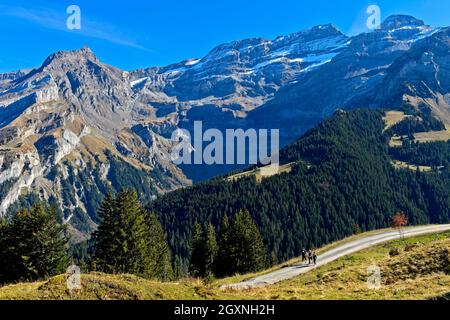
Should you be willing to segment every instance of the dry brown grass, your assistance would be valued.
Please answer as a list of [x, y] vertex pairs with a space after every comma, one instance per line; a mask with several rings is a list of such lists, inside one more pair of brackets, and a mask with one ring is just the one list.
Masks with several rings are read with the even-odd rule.
[[[326, 299], [428, 299], [450, 293], [450, 270], [448, 270], [448, 252], [450, 248], [450, 232], [441, 234], [421, 236], [380, 245], [342, 258], [293, 279], [281, 282], [275, 285], [261, 288], [240, 291], [231, 289], [223, 291], [222, 297], [226, 299], [268, 299], [295, 300]], [[376, 291], [367, 287], [368, 267], [375, 265], [379, 266], [381, 270], [382, 287]], [[398, 248], [400, 254], [395, 257], [390, 257], [389, 252], [392, 248]]]
[[408, 117], [404, 112], [398, 111], [388, 111], [383, 119], [385, 119], [384, 120], [386, 124], [384, 131], [385, 129], [385, 131], [390, 128], [404, 120], [404, 119]]
[[385, 284], [390, 284], [411, 279], [413, 280], [420, 277], [442, 273], [450, 275], [450, 241], [444, 240], [427, 246], [420, 243], [405, 246], [403, 250], [397, 255], [387, 260], [383, 269], [384, 281]]
[[415, 140], [420, 143], [432, 142], [443, 141], [445, 142], [450, 140], [450, 129], [447, 125], [447, 129], [442, 131], [436, 131], [420, 133], [417, 133], [413, 136], [415, 136]]
[[[446, 124], [446, 130], [438, 131], [434, 131], [418, 133], [414, 134], [415, 140], [420, 143], [432, 142], [441, 141], [450, 141], [450, 125]], [[387, 111], [385, 117], [383, 118], [386, 124], [384, 131], [390, 128], [399, 123], [403, 120], [409, 116], [400, 111]], [[402, 137], [394, 135], [391, 139], [389, 143], [391, 147], [397, 147], [402, 146]]]
[[[0, 288], [0, 299], [81, 299], [85, 300], [128, 299], [169, 299], [195, 300], [200, 299], [286, 300], [325, 299], [357, 299], [361, 300], [374, 299], [429, 299], [434, 297], [448, 295], [450, 291], [450, 271], [449, 266], [450, 232], [438, 234], [420, 236], [379, 245], [342, 258], [293, 279], [284, 281], [272, 286], [246, 290], [223, 290], [219, 287], [225, 283], [237, 282], [251, 275], [239, 276], [213, 282], [208, 285], [194, 279], [165, 283], [143, 279], [132, 275], [109, 275], [98, 273], [86, 274], [82, 276], [82, 290], [71, 292], [67, 289], [65, 275], [58, 276], [45, 281], [18, 284]], [[368, 267], [374, 265], [379, 266], [381, 270], [382, 286], [377, 290], [369, 289], [367, 285]], [[400, 253], [392, 258], [389, 252], [394, 248]]]
[[194, 300], [202, 298], [202, 294], [198, 293], [203, 286], [200, 281], [187, 281], [164, 283], [143, 279], [133, 275], [111, 275], [99, 273], [83, 274], [81, 278], [82, 289], [70, 291], [67, 286], [67, 280], [65, 275], [56, 276], [46, 281], [31, 283], [25, 283], [7, 286], [0, 289], [0, 299], [5, 300], [16, 299], [37, 300], [168, 300], [189, 299]]
[[261, 183], [264, 178], [269, 178], [269, 177], [285, 173], [289, 173], [292, 171], [292, 167], [294, 163], [287, 163], [289, 164], [282, 165], [280, 166], [278, 171], [273, 170], [268, 166], [236, 174], [226, 178], [229, 181], [235, 181], [244, 178], [244, 177], [255, 176], [257, 183]]
[[392, 147], [402, 147], [403, 144], [402, 137], [395, 135], [390, 139], [389, 144], [389, 146]]
[[432, 171], [432, 168], [429, 166], [420, 166], [408, 164], [408, 163], [396, 160], [393, 160], [392, 163], [393, 166], [398, 169], [407, 169], [413, 171], [417, 171], [417, 169], [421, 172], [428, 172]]

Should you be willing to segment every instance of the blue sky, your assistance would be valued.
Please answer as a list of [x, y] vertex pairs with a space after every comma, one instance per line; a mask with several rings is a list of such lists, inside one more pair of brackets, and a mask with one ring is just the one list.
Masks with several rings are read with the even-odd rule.
[[[99, 58], [103, 61], [126, 70], [173, 63], [189, 58], [202, 57], [216, 45], [229, 41], [251, 37], [274, 38], [279, 35], [289, 34], [319, 24], [332, 23], [348, 35], [365, 31], [366, 9], [370, 4], [376, 4], [381, 8], [382, 18], [399, 13], [413, 15], [434, 26], [450, 26], [450, 0], [381, 0], [374, 2], [362, 0], [316, 0], [312, 1], [296, 0], [149, 0], [108, 1], [98, 0], [0, 0], [0, 37], [2, 45], [0, 52], [0, 72], [39, 66], [50, 53], [61, 50], [77, 49], [86, 45], [92, 48]], [[82, 30], [70, 31], [65, 27], [68, 16], [66, 12], [67, 7], [73, 4], [81, 8]]]

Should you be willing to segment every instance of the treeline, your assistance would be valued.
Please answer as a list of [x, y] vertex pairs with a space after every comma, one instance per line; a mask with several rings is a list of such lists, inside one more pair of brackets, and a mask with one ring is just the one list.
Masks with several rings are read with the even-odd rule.
[[[103, 161], [88, 162], [83, 170], [77, 169], [70, 162], [66, 161], [63, 163], [67, 170], [67, 176], [63, 175], [57, 165], [44, 177], [51, 181], [59, 181], [61, 185], [61, 198], [64, 217], [72, 216], [71, 221], [72, 226], [84, 234], [90, 234], [94, 231], [92, 227], [99, 222], [97, 211], [106, 195], [111, 192], [116, 194], [128, 188], [135, 190], [140, 201], [148, 201], [153, 196], [158, 194], [157, 187], [164, 188], [169, 188], [162, 174], [163, 169], [156, 167], [151, 171], [138, 169], [129, 164], [107, 150], [104, 151], [109, 165], [109, 169], [105, 179], [102, 167]], [[28, 208], [40, 201], [40, 196], [34, 193], [30, 193], [22, 196], [8, 209], [7, 215], [11, 217], [21, 208]], [[0, 198], [7, 193], [13, 185], [14, 180], [9, 180], [0, 185]], [[48, 204], [55, 207], [61, 207], [58, 199], [52, 196], [48, 200]], [[77, 204], [81, 199], [87, 212], [83, 211]], [[81, 190], [85, 190], [77, 195], [76, 189]]]
[[[71, 253], [84, 257], [86, 269], [112, 273], [133, 273], [144, 277], [167, 280], [189, 274], [205, 277], [218, 276], [255, 271], [278, 261], [284, 261], [297, 255], [302, 248], [316, 247], [356, 233], [390, 226], [392, 214], [404, 211], [410, 224], [445, 223], [450, 222], [450, 168], [428, 173], [405, 170], [397, 170], [391, 164], [389, 141], [393, 132], [384, 132], [383, 112], [376, 110], [357, 110], [349, 112], [341, 111], [308, 132], [300, 139], [280, 152], [281, 163], [294, 163], [292, 171], [264, 179], [259, 184], [252, 175], [233, 182], [219, 178], [167, 194], [151, 202], [144, 211], [135, 192], [126, 190], [114, 196], [105, 197], [97, 214], [99, 226], [90, 243], [71, 250]], [[66, 264], [65, 258], [68, 248], [64, 229], [52, 230], [49, 225], [61, 225], [61, 220], [50, 209], [38, 208], [15, 215], [12, 220], [2, 223], [0, 239], [2, 261], [21, 266], [17, 275], [2, 265], [0, 278], [1, 282], [33, 279], [59, 273]], [[54, 259], [47, 269], [39, 267], [48, 264], [39, 260], [41, 250], [53, 250], [61, 259]], [[38, 226], [35, 230], [23, 216], [42, 214], [46, 216]], [[15, 219], [25, 219], [18, 223]], [[55, 232], [62, 237], [55, 237]]]
[[191, 244], [190, 271], [191, 275], [206, 278], [217, 276], [222, 277], [233, 275], [237, 273], [242, 274], [259, 271], [267, 267], [270, 262], [259, 231], [248, 210], [242, 210], [231, 220], [225, 215], [218, 233], [213, 225], [209, 222], [206, 228], [202, 228], [200, 224], [196, 223], [194, 227], [194, 234]]
[[388, 227], [393, 214], [400, 211], [407, 213], [410, 224], [443, 223], [450, 221], [450, 173], [447, 169], [440, 172], [423, 173], [406, 170], [396, 170], [391, 164], [388, 143], [391, 135], [384, 131], [383, 112], [376, 110], [357, 110], [349, 112], [341, 111], [308, 132], [300, 139], [280, 152], [282, 163], [295, 162], [292, 172], [270, 177], [258, 184], [253, 176], [230, 182], [220, 178], [162, 196], [149, 204], [149, 210], [156, 212], [168, 236], [168, 241], [176, 261], [184, 270], [189, 263], [190, 245], [196, 221], [204, 226], [210, 223], [216, 228], [220, 226], [225, 215], [232, 217], [242, 208], [248, 209], [260, 232], [263, 242], [271, 256], [275, 256], [281, 262], [298, 255], [302, 247], [316, 247], [359, 232]]
[[[147, 212], [139, 203], [136, 191], [126, 190], [114, 197], [110, 194], [105, 198], [98, 212], [99, 222], [98, 230], [94, 233], [90, 246], [86, 246], [86, 260], [83, 266], [85, 271], [97, 271], [114, 274], [129, 273], [152, 279], [168, 280], [173, 279], [171, 256], [165, 237], [164, 231], [155, 214]], [[63, 273], [74, 260], [70, 254], [67, 231], [65, 225], [61, 223], [58, 211], [37, 203], [31, 210], [19, 210], [10, 221], [0, 220], [0, 283], [6, 283], [35, 280]]]
[[424, 112], [420, 112], [409, 116], [400, 122], [388, 129], [387, 133], [392, 136], [392, 135], [405, 136], [410, 137], [412, 140], [414, 133], [445, 130], [445, 124], [441, 121], [437, 119], [428, 111]]
[[139, 203], [136, 191], [125, 190], [114, 198], [110, 193], [104, 200], [98, 212], [100, 223], [97, 230], [93, 236], [93, 243], [94, 249], [91, 260], [92, 269], [108, 273], [117, 274], [126, 273], [135, 274], [147, 278], [169, 280], [173, 278], [170, 253], [165, 237], [165, 233], [155, 215], [146, 211]]
[[205, 229], [197, 223], [194, 235], [190, 242], [189, 258], [191, 262], [187, 270], [180, 270], [178, 264], [173, 268], [172, 256], [166, 240], [165, 232], [154, 213], [148, 211], [140, 205], [136, 191], [127, 189], [115, 196], [108, 194], [104, 199], [98, 211], [99, 224], [90, 241], [76, 246], [69, 246], [66, 227], [62, 222], [58, 210], [38, 203], [29, 210], [19, 210], [10, 221], [0, 220], [0, 284], [22, 281], [32, 281], [64, 273], [69, 265], [74, 263], [82, 267], [83, 272], [96, 271], [112, 274], [134, 274], [145, 278], [169, 281], [189, 274], [193, 276], [207, 278], [261, 270], [270, 262], [259, 232], [248, 211], [242, 209], [234, 218], [225, 217], [218, 232], [210, 223]]
[[20, 281], [30, 281], [65, 272], [70, 260], [67, 251], [67, 239], [65, 233], [65, 227], [59, 224], [57, 220], [57, 211], [50, 208], [46, 208], [37, 203], [31, 210], [20, 210], [7, 224], [4, 220], [0, 220], [0, 283]]
[[448, 167], [450, 163], [450, 141], [444, 142], [442, 141], [421, 143], [408, 140], [404, 140], [402, 147], [391, 148], [390, 151], [391, 156], [395, 159], [416, 165], [436, 167]]

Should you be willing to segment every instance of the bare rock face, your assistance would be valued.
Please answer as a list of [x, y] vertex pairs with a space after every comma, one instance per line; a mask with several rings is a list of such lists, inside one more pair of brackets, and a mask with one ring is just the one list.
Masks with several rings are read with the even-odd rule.
[[[313, 125], [339, 108], [346, 109], [372, 107], [396, 107], [401, 105], [407, 100], [407, 96], [416, 97], [426, 95], [424, 87], [428, 87], [432, 92], [445, 96], [449, 91], [449, 87], [444, 85], [448, 72], [447, 66], [450, 53], [446, 44], [448, 38], [446, 29], [427, 26], [421, 21], [409, 16], [392, 16], [387, 19], [379, 31], [357, 35], [349, 39], [346, 47], [328, 63], [303, 75], [292, 85], [281, 88], [270, 101], [250, 114], [248, 120], [255, 126], [271, 126], [290, 129], [281, 131], [284, 143], [288, 143], [307, 128]], [[448, 122], [450, 118], [442, 119]]]
[[31, 187], [36, 177], [41, 176], [43, 172], [43, 169], [40, 163], [40, 160], [38, 155], [34, 153], [26, 153], [24, 154], [17, 154], [16, 159], [12, 160], [10, 167], [2, 172], [0, 178], [0, 182], [3, 182], [14, 179], [15, 182], [7, 193], [3, 194], [1, 203], [0, 204], [0, 212], [6, 212], [11, 205], [19, 199], [22, 188], [27, 189]]
[[162, 103], [166, 105], [175, 105], [180, 109], [206, 105], [214, 105], [220, 108], [235, 111], [236, 116], [243, 116], [248, 112], [258, 107], [273, 96], [281, 87], [295, 81], [301, 73], [305, 73], [326, 62], [339, 53], [346, 45], [348, 38], [331, 25], [324, 25], [272, 40], [258, 38], [236, 41], [218, 46], [202, 59], [193, 59], [162, 68], [152, 68], [144, 70], [138, 70], [131, 73], [135, 90], [144, 93], [147, 89], [150, 94], [144, 95], [149, 103]]
[[383, 30], [389, 31], [406, 30], [411, 30], [415, 28], [418, 28], [426, 26], [425, 25], [424, 21], [415, 18], [411, 16], [405, 15], [394, 15], [389, 17], [382, 23], [381, 28]]
[[[47, 200], [61, 209], [75, 234], [85, 236], [95, 228], [97, 206], [109, 190], [117, 191], [127, 186], [136, 187], [143, 201], [191, 183], [192, 168], [174, 166], [169, 157], [174, 143], [171, 139], [172, 133], [179, 128], [192, 130], [194, 121], [201, 120], [205, 128], [229, 129], [250, 128], [280, 129], [282, 144], [287, 144], [336, 110], [363, 107], [394, 107], [407, 102], [421, 108], [425, 107], [450, 124], [450, 44], [448, 28], [433, 28], [410, 16], [392, 16], [387, 19], [378, 31], [348, 37], [331, 25], [323, 25], [271, 40], [258, 38], [235, 41], [218, 46], [202, 58], [185, 60], [176, 64], [126, 72], [102, 63], [89, 48], [51, 54], [40, 67], [30, 71], [18, 71], [0, 75], [0, 215], [5, 215], [19, 204], [26, 205], [31, 195]], [[229, 169], [225, 168], [212, 169], [195, 167], [195, 179], [202, 180]]]
[[5, 73], [0, 73], [0, 87], [1, 85], [5, 85], [8, 83], [12, 81], [14, 81], [26, 75], [29, 71], [30, 70], [16, 70], [18, 71], [14, 71]]
[[89, 48], [75, 51], [59, 52], [48, 57], [41, 67], [19, 77], [8, 76], [10, 80], [0, 92], [0, 189], [0, 217], [15, 209], [15, 202], [26, 203], [28, 197], [34, 194], [60, 208], [76, 234], [89, 234], [95, 227], [97, 206], [106, 192], [137, 184], [146, 185], [146, 190], [142, 189], [140, 195], [143, 200], [191, 183], [179, 169], [164, 157], [172, 141], [161, 136], [154, 134], [155, 147], [160, 147], [159, 152], [150, 150], [140, 136], [130, 129], [139, 123], [133, 119], [134, 94], [127, 73], [101, 63]]

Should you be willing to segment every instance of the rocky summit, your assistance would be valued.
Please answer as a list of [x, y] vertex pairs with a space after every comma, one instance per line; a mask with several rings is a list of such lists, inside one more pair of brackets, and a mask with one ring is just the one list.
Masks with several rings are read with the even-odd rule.
[[270, 128], [280, 129], [283, 146], [292, 141], [314, 125], [338, 109], [398, 107], [406, 103], [418, 108], [427, 109], [448, 124], [450, 120], [450, 27], [432, 28], [420, 20], [407, 16], [393, 16], [386, 19], [379, 30], [350, 37], [345, 35], [332, 25], [322, 25], [271, 40], [259, 38], [241, 40], [219, 45], [202, 58], [189, 59], [169, 66], [126, 71], [102, 63], [89, 48], [52, 54], [37, 69], [16, 71], [0, 75], [0, 216], [9, 215], [20, 205], [31, 203], [37, 198], [44, 199], [61, 209], [75, 241], [84, 240], [95, 228], [98, 221], [95, 212], [105, 193], [136, 186], [141, 200], [147, 201], [168, 191], [211, 177], [225, 169], [207, 170], [203, 167], [177, 167], [170, 161], [171, 135], [178, 128], [192, 130], [194, 121], [201, 120], [207, 128]]

